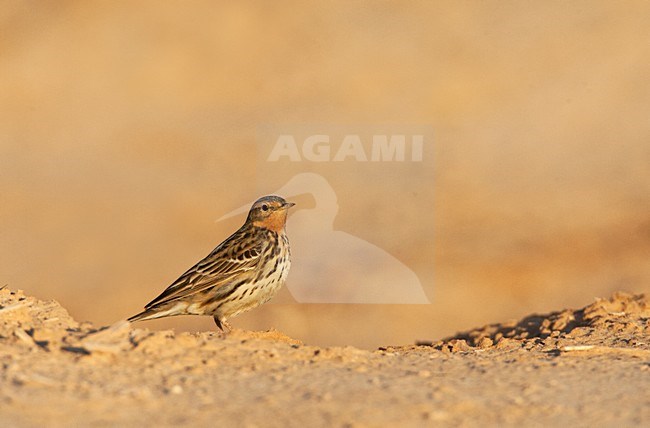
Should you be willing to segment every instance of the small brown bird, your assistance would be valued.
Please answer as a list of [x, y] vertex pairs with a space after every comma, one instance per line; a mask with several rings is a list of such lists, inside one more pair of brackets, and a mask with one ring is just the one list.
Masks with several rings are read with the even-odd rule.
[[227, 319], [254, 308], [270, 300], [286, 280], [290, 266], [290, 250], [285, 228], [288, 209], [294, 205], [277, 196], [264, 196], [254, 203], [243, 226], [213, 250], [210, 254], [187, 271], [155, 299], [145, 306], [144, 311], [127, 319], [131, 321], [146, 320], [178, 315], [211, 315], [219, 329], [232, 329]]

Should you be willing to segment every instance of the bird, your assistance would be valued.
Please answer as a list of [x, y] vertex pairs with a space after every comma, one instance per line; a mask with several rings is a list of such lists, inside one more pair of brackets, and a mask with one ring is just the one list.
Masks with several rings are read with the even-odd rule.
[[228, 319], [254, 308], [270, 300], [285, 282], [291, 265], [290, 247], [286, 231], [286, 222], [289, 208], [296, 204], [274, 195], [260, 197], [251, 207], [245, 222], [238, 230], [220, 244], [207, 256], [185, 272], [157, 297], [145, 306], [143, 311], [129, 318], [130, 322], [180, 315], [205, 315], [212, 316], [217, 327], [225, 334], [233, 329]]

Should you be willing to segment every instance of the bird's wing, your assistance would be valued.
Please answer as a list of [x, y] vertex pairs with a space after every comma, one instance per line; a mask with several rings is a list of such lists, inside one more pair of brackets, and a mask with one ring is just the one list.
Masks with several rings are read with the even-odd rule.
[[262, 257], [263, 245], [261, 241], [250, 239], [250, 235], [240, 229], [216, 248], [206, 257], [184, 273], [160, 295], [145, 306], [147, 309], [191, 296], [211, 288], [217, 293], [227, 293], [229, 286], [251, 277]]

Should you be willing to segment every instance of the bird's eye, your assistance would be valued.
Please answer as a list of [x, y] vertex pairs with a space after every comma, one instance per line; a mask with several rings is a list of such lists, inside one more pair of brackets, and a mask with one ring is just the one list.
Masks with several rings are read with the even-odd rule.
[[265, 205], [261, 205], [263, 206], [261, 207], [263, 211], [268, 211], [269, 208], [268, 205], [264, 204]]

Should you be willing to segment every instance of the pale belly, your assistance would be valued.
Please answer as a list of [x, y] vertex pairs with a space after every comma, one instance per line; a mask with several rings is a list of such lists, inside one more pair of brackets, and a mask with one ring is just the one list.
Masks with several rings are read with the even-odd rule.
[[284, 269], [279, 268], [277, 272], [272, 273], [270, 276], [266, 277], [266, 272], [258, 282], [241, 285], [236, 292], [214, 312], [217, 317], [227, 319], [252, 309], [270, 300], [285, 283], [289, 271], [290, 263], [287, 256], [287, 260], [283, 264]]

